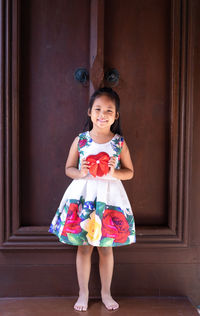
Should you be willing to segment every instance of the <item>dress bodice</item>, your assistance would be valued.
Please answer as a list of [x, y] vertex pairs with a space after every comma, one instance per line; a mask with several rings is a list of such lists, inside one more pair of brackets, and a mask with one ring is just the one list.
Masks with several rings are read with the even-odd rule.
[[79, 162], [78, 167], [80, 170], [81, 166], [81, 162], [83, 158], [87, 159], [86, 158], [91, 155], [97, 155], [102, 152], [107, 153], [110, 157], [114, 156], [118, 159], [116, 159], [116, 164], [115, 168], [119, 170], [121, 165], [120, 162], [120, 155], [123, 145], [124, 140], [123, 137], [118, 134], [115, 134], [113, 138], [109, 141], [101, 144], [94, 142], [90, 135], [89, 131], [85, 131], [87, 132], [80, 133], [79, 136], [78, 146], [79, 158]]

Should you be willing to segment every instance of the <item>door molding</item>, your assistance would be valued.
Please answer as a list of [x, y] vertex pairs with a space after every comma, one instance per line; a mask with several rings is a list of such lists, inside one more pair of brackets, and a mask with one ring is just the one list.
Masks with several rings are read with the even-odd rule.
[[[0, 149], [1, 160], [0, 173], [0, 189], [1, 207], [0, 212], [1, 216], [0, 227], [1, 234], [0, 245], [1, 250], [28, 249], [58, 249], [71, 250], [73, 246], [66, 246], [59, 242], [56, 237], [48, 232], [48, 226], [20, 226], [20, 167], [20, 146], [19, 132], [20, 120], [20, 65], [22, 61], [20, 57], [20, 0], [1, 0], [0, 4], [1, 26], [0, 34], [1, 48], [0, 54], [1, 64], [1, 88], [2, 92], [0, 107], [1, 119], [0, 126], [1, 130]], [[160, 226], [136, 227], [137, 233], [137, 242], [133, 247], [188, 247], [188, 224], [190, 169], [191, 162], [192, 120], [192, 104], [188, 97], [190, 91], [185, 91], [192, 88], [187, 82], [187, 75], [190, 71], [191, 45], [188, 46], [187, 39], [192, 37], [187, 35], [191, 29], [187, 22], [192, 20], [192, 16], [188, 20], [187, 0], [173, 0], [171, 10], [171, 80], [170, 93], [171, 97], [170, 108], [170, 145], [168, 191], [168, 226]], [[102, 11], [98, 14], [102, 16]]]

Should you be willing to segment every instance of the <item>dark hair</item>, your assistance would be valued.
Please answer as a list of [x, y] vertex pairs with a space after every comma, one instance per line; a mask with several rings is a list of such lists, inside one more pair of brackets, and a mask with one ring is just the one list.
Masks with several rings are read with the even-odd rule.
[[[95, 91], [92, 95], [89, 102], [89, 107], [90, 111], [91, 111], [94, 101], [98, 98], [105, 95], [109, 98], [115, 103], [116, 113], [118, 112], [119, 113], [119, 117], [114, 122], [111, 126], [110, 129], [114, 134], [117, 134], [122, 135], [122, 130], [120, 124], [120, 100], [119, 96], [112, 88], [108, 87], [102, 87]], [[90, 117], [88, 115], [86, 123], [84, 127], [84, 132], [88, 126], [89, 130], [89, 131], [93, 128], [93, 124]]]

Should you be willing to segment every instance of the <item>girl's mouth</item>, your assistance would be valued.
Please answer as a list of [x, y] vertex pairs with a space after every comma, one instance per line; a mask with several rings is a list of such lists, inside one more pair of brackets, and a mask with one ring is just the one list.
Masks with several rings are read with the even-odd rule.
[[100, 122], [107, 122], [107, 120], [99, 119], [97, 120]]

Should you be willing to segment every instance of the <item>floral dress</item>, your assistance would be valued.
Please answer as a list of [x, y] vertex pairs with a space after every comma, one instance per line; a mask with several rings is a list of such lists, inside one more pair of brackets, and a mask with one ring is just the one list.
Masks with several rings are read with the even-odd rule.
[[85, 158], [89, 163], [90, 168], [87, 175], [80, 179], [74, 179], [68, 187], [65, 192], [58, 208], [49, 228], [48, 232], [54, 234], [58, 237], [60, 242], [73, 245], [90, 245], [102, 247], [113, 247], [127, 245], [136, 242], [135, 223], [133, 213], [126, 193], [121, 181], [108, 174], [109, 170], [108, 164], [108, 160], [113, 156], [117, 157], [115, 169], [120, 169], [120, 155], [123, 145], [123, 137], [117, 134], [115, 134], [111, 141], [101, 144], [95, 143], [91, 137], [89, 131], [79, 134], [78, 148], [79, 156], [78, 168], [80, 169], [82, 159]]

